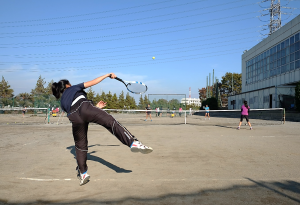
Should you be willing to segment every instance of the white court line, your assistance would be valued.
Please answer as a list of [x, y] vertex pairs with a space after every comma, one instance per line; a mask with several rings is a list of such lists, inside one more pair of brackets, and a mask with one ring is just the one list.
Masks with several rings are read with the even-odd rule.
[[70, 181], [73, 179], [45, 179], [31, 178], [18, 178], [24, 180], [39, 181]]
[[[168, 182], [189, 181], [248, 181], [250, 180], [246, 178], [234, 179], [218, 179], [214, 178], [210, 179], [195, 179], [192, 178], [188, 179], [156, 179], [138, 180], [133, 180], [136, 181], [159, 181]], [[23, 180], [38, 181], [48, 182], [55, 181], [70, 181], [75, 180], [77, 181], [79, 179], [47, 179], [31, 178], [27, 178], [21, 177], [23, 178], [18, 178]], [[283, 178], [281, 179], [276, 178], [272, 179], [256, 179], [254, 180], [261, 181], [273, 181], [294, 180], [300, 181], [300, 178]], [[121, 179], [93, 179], [95, 180], [90, 180], [93, 181], [125, 181]]]

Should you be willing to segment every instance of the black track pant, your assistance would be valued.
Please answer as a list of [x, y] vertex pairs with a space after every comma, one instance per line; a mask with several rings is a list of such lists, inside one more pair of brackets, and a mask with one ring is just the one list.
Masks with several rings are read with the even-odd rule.
[[87, 172], [87, 167], [86, 160], [87, 162], [88, 142], [87, 138], [88, 126], [89, 122], [96, 123], [104, 127], [114, 135], [125, 145], [130, 146], [134, 140], [137, 140], [129, 131], [118, 122], [114, 119], [115, 118], [103, 110], [94, 106], [91, 101], [87, 101], [86, 99], [81, 99], [76, 104], [71, 107], [71, 110], [68, 116], [69, 119], [72, 123], [72, 128], [75, 145], [76, 157], [77, 163], [81, 173]]

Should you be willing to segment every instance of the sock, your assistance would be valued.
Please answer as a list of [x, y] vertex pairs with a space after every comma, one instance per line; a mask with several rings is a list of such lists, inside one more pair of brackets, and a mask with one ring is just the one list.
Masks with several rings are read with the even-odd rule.
[[82, 174], [82, 175], [87, 174], [87, 171]]

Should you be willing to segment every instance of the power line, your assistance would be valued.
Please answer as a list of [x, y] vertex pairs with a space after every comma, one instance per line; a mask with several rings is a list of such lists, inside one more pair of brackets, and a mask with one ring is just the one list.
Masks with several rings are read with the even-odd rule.
[[[0, 37], [1, 38], [5, 38], [26, 37], [31, 37], [44, 36], [59, 35], [66, 34], [83, 33], [97, 31], [109, 29], [115, 29], [127, 27], [132, 26], [144, 25], [153, 23], [157, 23], [185, 18], [194, 17], [196, 16], [208, 14], [216, 12], [224, 11], [238, 8], [246, 6], [253, 5], [253, 3], [252, 4], [242, 5], [243, 6], [232, 7], [227, 9], [223, 9], [210, 12], [196, 14], [182, 17], [178, 17], [169, 19], [153, 21], [144, 23], [128, 25], [116, 27], [88, 30], [73, 32], [75, 31], [62, 33], [48, 34], [37, 35], [21, 36], [8, 36]], [[85, 26], [67, 28], [37, 31], [24, 32], [6, 33], [0, 33], [0, 35], [6, 35], [26, 33], [39, 33], [50, 32], [66, 30], [81, 29], [96, 27], [107, 25], [117, 24], [122, 23], [136, 21], [142, 20], [149, 19], [149, 17], [145, 17], [145, 18], [136, 19], [132, 20], [123, 21], [104, 23], [106, 24], [101, 24]], [[193, 9], [191, 10], [185, 11], [168, 14], [167, 14], [156, 16], [151, 17], [151, 18], [155, 18], [183, 13], [199, 10], [199, 9]], [[210, 7], [205, 7], [200, 9], [201, 10], [212, 7], [216, 7], [214, 6], [208, 6]], [[234, 2], [230, 2], [233, 3], [238, 2], [236, 1]], [[220, 4], [223, 5], [225, 4]], [[252, 12], [255, 13], [257, 12]]]
[[[15, 45], [24, 45], [41, 44], [54, 43], [73, 42], [69, 44], [48, 45], [46, 46], [55, 46], [68, 45], [92, 43], [108, 41], [116, 40], [120, 40], [119, 39], [101, 40], [100, 41], [84, 42], [74, 43], [74, 41], [78, 41], [95, 39], [99, 39], [116, 36], [121, 36], [135, 34], [138, 32], [128, 32], [130, 33], [125, 33], [112, 35], [106, 36], [101, 36], [86, 38], [75, 39], [71, 39], [56, 41], [39, 42], [27, 43], [4, 44], [0, 44], [1, 45], [0, 49], [1, 48], [9, 48], [7, 47], [2, 47], [2, 46]], [[203, 22], [203, 21], [187, 24], [178, 25], [174, 26], [166, 27], [162, 28], [140, 31], [137, 33], [145, 33], [145, 32], [169, 29], [192, 25], [209, 22], [212, 21], [220, 20], [219, 18], [215, 19]], [[183, 31], [200, 28], [198, 27], [193, 27], [193, 28], [177, 30], [173, 31], [156, 33], [152, 34], [135, 36], [131, 37], [123, 38], [119, 38], [122, 39], [127, 39], [141, 37], [156, 35], [164, 34], [169, 33]], [[211, 25], [203, 26], [201, 26], [201, 28], [205, 27], [209, 27], [217, 25], [222, 25], [226, 23], [230, 23], [255, 18], [257, 17], [249, 17], [251, 18], [246, 18], [233, 21], [219, 23]], [[12, 47], [10, 48], [33, 47], [43, 47], [46, 45], [37, 45], [35, 46], [26, 46]], [[235, 16], [225, 17], [222, 19], [236, 17], [241, 15], [233, 15]], [[249, 12], [252, 13], [254, 12]]]
[[[105, 69], [118, 68], [124, 68], [136, 66], [149, 65], [149, 61], [142, 61], [137, 63], [140, 63], [138, 64], [130, 64], [128, 63], [134, 63], [132, 62], [126, 63], [126, 64], [130, 65], [124, 65], [125, 63], [124, 63], [118, 64], [109, 64], [115, 66], [105, 66], [101, 65], [87, 66], [81, 66], [58, 68], [43, 68], [34, 70], [30, 70], [26, 69], [26, 72], [36, 72], [40, 71], [49, 72], [53, 72], [58, 71], [56, 72], [65, 71], [85, 70]], [[181, 56], [181, 58], [168, 58], [169, 60], [151, 63], [152, 65], [165, 63], [174, 62], [178, 62], [182, 61], [199, 59], [212, 57], [219, 56], [227, 55], [236, 53], [240, 53], [243, 48], [239, 48], [239, 51], [230, 52], [226, 52], [220, 51], [223, 53], [216, 55], [203, 56], [205, 55], [196, 56], [191, 58], [182, 58], [188, 56]], [[10, 70], [0, 69], [0, 72], [9, 72], [24, 71], [24, 69], [20, 69]], [[229, 51], [233, 51], [231, 50], [226, 50]]]
[[141, 11], [133, 12], [122, 14], [115, 15], [111, 16], [101, 17], [85, 19], [76, 20], [61, 22], [48, 23], [40, 24], [32, 24], [26, 25], [8, 26], [4, 26], [0, 28], [16, 27], [20, 27], [37, 26], [51, 25], [56, 24], [73, 23], [82, 21], [86, 21], [99, 19], [115, 17], [127, 15], [137, 14], [139, 13], [143, 13], [151, 11], [155, 11], [159, 10], [172, 8], [181, 6], [186, 5], [197, 3], [204, 1], [208, 1], [206, 0], [201, 0], [203, 1], [198, 1], [190, 2], [182, 4], [169, 6], [164, 7], [160, 8], [150, 9]]
[[[23, 65], [32, 65], [30, 64], [35, 63], [34, 65], [42, 65], [37, 63], [43, 63], [43, 65], [48, 64], [66, 64], [64, 63], [51, 63], [54, 61], [56, 62], [61, 61], [67, 61], [67, 63], [79, 63], [77, 62], [69, 62], [73, 60], [79, 60], [81, 64], [82, 63], [91, 62], [106, 61], [113, 60], [128, 59], [127, 57], [121, 58], [119, 58], [121, 56], [126, 56], [131, 55], [129, 56], [134, 56], [134, 58], [146, 57], [150, 55], [145, 55], [139, 56], [140, 52], [138, 53], [134, 53], [122, 55], [118, 55], [118, 57], [118, 58], [112, 59], [108, 59], [108, 57], [114, 57], [117, 55], [111, 56], [106, 56], [89, 58], [79, 59], [68, 59], [60, 60], [42, 61], [20, 62], [1, 62], [0, 66], [1, 65], [13, 63], [15, 63]], [[182, 47], [174, 49], [168, 49], [156, 51], [156, 54], [166, 54], [183, 53], [192, 51], [196, 51], [206, 49], [215, 48], [219, 48], [223, 46], [227, 46], [232, 44], [229, 44], [221, 45], [219, 41], [214, 43], [204, 44], [191, 46], [187, 47]], [[243, 43], [253, 42], [253, 40], [249, 41], [244, 41], [244, 40], [249, 38], [240, 38], [242, 39], [237, 39], [226, 42], [231, 42], [233, 41], [238, 42], [238, 40], [243, 40]], [[182, 50], [188, 48], [192, 48], [193, 47], [199, 47], [196, 49]], [[99, 59], [95, 61], [85, 61], [88, 59]], [[160, 53], [166, 51], [170, 51], [175, 50], [177, 50], [176, 51], [165, 53]], [[213, 47], [211, 46], [213, 44], [217, 44], [218, 46]], [[206, 46], [204, 45], [210, 45], [209, 47], [203, 47], [201, 46]], [[148, 52], [143, 52], [146, 53], [150, 53]]]
[[[23, 57], [30, 58], [30, 56], [39, 56], [48, 57], [48, 55], [60, 55], [58, 56], [63, 57], [68, 56], [63, 54], [67, 54], [80, 53], [80, 54], [74, 56], [90, 55], [91, 54], [87, 52], [93, 52], [102, 51], [106, 53], [109, 53], [109, 49], [114, 51], [110, 51], [111, 53], [129, 51], [135, 50], [139, 50], [142, 48], [131, 49], [127, 50], [115, 51], [117, 49], [129, 48], [136, 47], [146, 46], [150, 45], [154, 45], [155, 48], [169, 46], [183, 44], [189, 43], [193, 43], [196, 41], [193, 41], [178, 43], [178, 41], [201, 38], [209, 36], [209, 37], [213, 36], [222, 35], [223, 39], [225, 37], [230, 37], [237, 36], [245, 34], [249, 34], [249, 32], [240, 33], [236, 33], [237, 32], [238, 31], [242, 31], [256, 28], [260, 28], [258, 27], [250, 27], [250, 28], [227, 31], [225, 32], [228, 33], [235, 33], [235, 34], [234, 35], [224, 36], [224, 32], [221, 32], [207, 35], [203, 35], [192, 37], [186, 38], [176, 39], [165, 41], [154, 42], [146, 44], [131, 45], [127, 46], [109, 48], [105, 49], [101, 48], [102, 49], [94, 49], [77, 51], [73, 51], [49, 53], [42, 54], [40, 53], [35, 54], [19, 55], [13, 55], [16, 57]], [[167, 42], [172, 42], [172, 44], [163, 45], [161, 44], [169, 43]], [[0, 56], [7, 57], [11, 55], [9, 55], [0, 55]], [[146, 47], [145, 49], [154, 48], [152, 47]], [[203, 39], [206, 40], [210, 40], [208, 39]]]

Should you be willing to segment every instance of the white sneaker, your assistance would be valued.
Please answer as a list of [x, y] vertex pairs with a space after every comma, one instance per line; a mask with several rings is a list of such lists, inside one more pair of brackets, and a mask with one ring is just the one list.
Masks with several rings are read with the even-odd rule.
[[142, 143], [138, 141], [134, 141], [130, 147], [132, 152], [140, 152], [144, 154], [147, 154], [152, 152], [154, 150], [150, 147], [148, 147], [142, 144]]
[[87, 183], [88, 181], [89, 183], [90, 176], [86, 173], [84, 174], [80, 174], [80, 186], [81, 186]]

